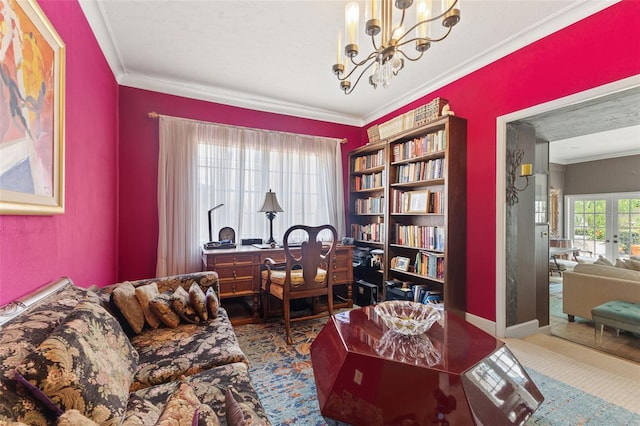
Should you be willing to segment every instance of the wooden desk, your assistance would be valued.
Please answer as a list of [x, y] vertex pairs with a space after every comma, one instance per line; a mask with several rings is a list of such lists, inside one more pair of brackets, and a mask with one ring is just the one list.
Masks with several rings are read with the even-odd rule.
[[[233, 324], [255, 323], [259, 321], [259, 305], [261, 280], [260, 271], [265, 259], [269, 257], [278, 262], [284, 262], [284, 248], [260, 249], [249, 245], [230, 249], [206, 250], [202, 248], [203, 271], [215, 271], [219, 274], [221, 304], [228, 310]], [[333, 285], [346, 285], [346, 295], [344, 303], [333, 305], [338, 308], [353, 306], [352, 295], [353, 271], [353, 246], [347, 245], [337, 245], [333, 268]], [[250, 299], [248, 316], [239, 317], [232, 311], [231, 300]]]

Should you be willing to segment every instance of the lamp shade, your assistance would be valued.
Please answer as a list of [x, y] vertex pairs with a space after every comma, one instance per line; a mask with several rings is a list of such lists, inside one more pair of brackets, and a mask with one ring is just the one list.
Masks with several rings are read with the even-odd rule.
[[262, 206], [258, 211], [261, 212], [283, 212], [282, 208], [279, 204], [276, 197], [276, 193], [272, 192], [270, 188], [269, 192], [266, 193], [264, 202]]

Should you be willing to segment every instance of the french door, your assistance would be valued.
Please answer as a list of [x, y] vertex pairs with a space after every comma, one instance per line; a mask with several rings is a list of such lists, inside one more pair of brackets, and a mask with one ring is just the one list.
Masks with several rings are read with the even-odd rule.
[[631, 255], [640, 255], [640, 192], [632, 193], [565, 196], [565, 201], [567, 216], [565, 223], [567, 224], [567, 234], [573, 241], [573, 245], [581, 250], [591, 252], [593, 257], [603, 256], [613, 262], [618, 258], [627, 258]]

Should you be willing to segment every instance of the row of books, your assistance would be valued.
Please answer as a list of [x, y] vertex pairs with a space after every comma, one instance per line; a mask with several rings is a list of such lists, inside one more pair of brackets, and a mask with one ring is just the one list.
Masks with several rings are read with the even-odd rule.
[[355, 214], [384, 214], [384, 197], [372, 197], [364, 199], [355, 199]]
[[383, 243], [384, 241], [384, 223], [374, 223], [370, 224], [351, 224], [351, 237], [356, 240], [363, 241], [367, 241]]
[[427, 284], [417, 284], [410, 282], [402, 282], [396, 279], [386, 281], [387, 292], [389, 288], [399, 289], [403, 291], [403, 300], [407, 300], [425, 304], [432, 303], [442, 303], [442, 298], [440, 291], [430, 289], [431, 285]]
[[397, 166], [396, 171], [396, 183], [403, 183], [420, 181], [425, 180], [442, 179], [443, 173], [444, 159], [440, 158], [434, 160], [415, 162]]
[[443, 214], [445, 206], [444, 193], [440, 191], [423, 190], [417, 191], [403, 191], [395, 189], [391, 189], [391, 198], [392, 202], [391, 211], [394, 213], [428, 213]]
[[393, 227], [394, 242], [400, 245], [431, 250], [444, 251], [445, 245], [446, 229], [442, 227], [412, 225], [394, 224]]
[[384, 178], [384, 172], [355, 176], [354, 179], [354, 190], [362, 190], [366, 189], [379, 188], [383, 186]]
[[384, 154], [384, 150], [380, 150], [375, 153], [354, 158], [353, 170], [356, 172], [364, 171], [373, 168], [385, 165]]
[[414, 139], [404, 143], [394, 145], [393, 150], [393, 161], [396, 162], [439, 152], [445, 150], [446, 146], [446, 135], [443, 129], [437, 132], [429, 134], [423, 137]]
[[422, 251], [418, 253], [417, 252], [414, 267], [415, 272], [420, 275], [438, 279], [444, 279], [444, 254], [439, 253], [423, 252]]

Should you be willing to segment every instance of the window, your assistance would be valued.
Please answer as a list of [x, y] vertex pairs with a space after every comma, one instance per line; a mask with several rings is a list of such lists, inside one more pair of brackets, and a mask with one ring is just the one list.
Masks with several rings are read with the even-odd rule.
[[335, 218], [343, 213], [332, 210], [336, 203], [330, 200], [342, 196], [342, 192], [337, 193], [334, 182], [338, 174], [342, 185], [341, 171], [335, 170], [335, 150], [340, 148], [335, 140], [318, 140], [312, 137], [245, 130], [249, 136], [232, 131], [223, 133], [223, 137], [209, 133], [199, 134], [198, 147], [198, 171], [200, 215], [198, 226], [201, 241], [208, 241], [208, 209], [223, 202], [224, 206], [214, 211], [212, 217], [212, 239], [218, 240], [218, 230], [225, 225], [235, 229], [237, 242], [244, 238], [259, 238], [266, 240], [269, 236], [269, 223], [264, 213], [258, 212], [269, 189], [276, 193], [278, 201], [284, 211], [278, 214], [273, 221], [273, 236], [279, 242], [287, 228], [295, 224], [317, 225], [330, 223], [338, 227]]

